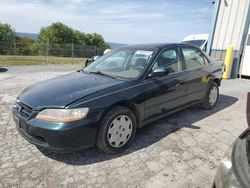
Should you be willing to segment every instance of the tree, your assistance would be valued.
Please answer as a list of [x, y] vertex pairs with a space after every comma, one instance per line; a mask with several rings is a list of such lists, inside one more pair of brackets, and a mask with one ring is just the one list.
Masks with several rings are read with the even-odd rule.
[[0, 21], [0, 42], [11, 42], [15, 40], [15, 33], [14, 29], [12, 29], [10, 25], [5, 23], [1, 23]]
[[72, 44], [74, 44], [74, 51], [75, 51], [74, 55], [77, 56], [89, 56], [89, 54], [102, 54], [105, 49], [110, 47], [105, 43], [105, 42], [102, 36], [102, 35], [95, 33], [92, 34], [88, 33], [87, 34], [83, 32], [73, 29], [70, 27], [66, 25], [59, 22], [56, 22], [49, 26], [41, 28], [38, 38], [38, 42], [44, 44], [40, 44], [41, 48], [40, 49], [40, 54], [44, 54], [46, 46], [44, 45], [49, 42], [50, 50], [50, 55], [63, 56], [68, 56], [72, 55]]
[[83, 32], [81, 32], [77, 30], [75, 30], [74, 33], [75, 40], [75, 44], [80, 45], [86, 45], [87, 35]]
[[[71, 54], [71, 45], [69, 45], [73, 43], [77, 40], [75, 40], [74, 30], [70, 27], [66, 25], [59, 22], [56, 22], [49, 26], [41, 28], [38, 38], [38, 42], [44, 44], [40, 44], [40, 48], [39, 53], [42, 54], [46, 53], [46, 48], [50, 48], [50, 55], [61, 56], [70, 56]], [[45, 46], [45, 42], [49, 44], [49, 46]]]
[[88, 33], [86, 38], [85, 43], [90, 46], [96, 46], [102, 48], [108, 48], [108, 46], [105, 42], [102, 36], [102, 35], [95, 33], [92, 34]]
[[17, 55], [38, 55], [38, 47], [35, 42], [35, 41], [30, 38], [24, 37], [16, 37], [16, 51]]
[[51, 25], [46, 27], [42, 27], [39, 34], [38, 38], [38, 42], [45, 43], [53, 43], [60, 44], [71, 43], [75, 42], [75, 39], [74, 30], [70, 27], [59, 22], [56, 22]]
[[0, 24], [0, 54], [9, 54], [14, 53], [14, 45], [13, 41], [15, 41], [15, 33], [14, 28], [13, 30], [9, 24], [1, 23]]

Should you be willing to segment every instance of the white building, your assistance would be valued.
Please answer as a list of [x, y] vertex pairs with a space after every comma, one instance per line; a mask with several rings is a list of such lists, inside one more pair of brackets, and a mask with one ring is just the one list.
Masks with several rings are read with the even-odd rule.
[[224, 60], [225, 55], [227, 47], [230, 45], [234, 45], [234, 54], [233, 67], [231, 77], [235, 78], [239, 75], [250, 76], [250, 32], [249, 28], [250, 18], [250, 0], [216, 0], [212, 22], [212, 26], [209, 37], [207, 51], [212, 57], [218, 60]]

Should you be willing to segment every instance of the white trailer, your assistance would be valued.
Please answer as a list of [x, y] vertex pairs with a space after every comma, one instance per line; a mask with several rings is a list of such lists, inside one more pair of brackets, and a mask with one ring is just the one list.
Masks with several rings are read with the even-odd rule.
[[241, 69], [241, 75], [246, 76], [250, 76], [250, 30], [249, 28], [248, 35], [245, 48], [244, 51], [242, 62]]
[[195, 45], [199, 47], [203, 50], [206, 51], [207, 43], [209, 35], [210, 34], [192, 34], [194, 35], [189, 35], [185, 37], [182, 41], [183, 42]]

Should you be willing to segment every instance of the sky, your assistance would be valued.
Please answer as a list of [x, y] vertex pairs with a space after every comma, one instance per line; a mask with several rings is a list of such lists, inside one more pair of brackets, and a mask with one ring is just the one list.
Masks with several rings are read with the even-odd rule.
[[50, 25], [54, 22], [61, 22], [83, 32], [91, 33], [95, 32], [103, 35], [105, 41], [132, 44], [139, 43], [162, 42], [180, 42], [187, 34], [208, 33], [210, 30], [213, 8], [212, 0], [0, 0], [0, 22], [4, 23], [8, 23], [18, 32], [39, 33], [41, 27]]

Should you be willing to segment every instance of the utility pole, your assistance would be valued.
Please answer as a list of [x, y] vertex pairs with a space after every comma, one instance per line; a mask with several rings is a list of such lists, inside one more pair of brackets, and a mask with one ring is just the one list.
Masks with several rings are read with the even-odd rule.
[[46, 46], [46, 64], [50, 63], [49, 62], [49, 39]]
[[74, 58], [74, 43], [72, 43], [72, 48], [71, 49], [72, 51], [71, 56], [72, 60], [72, 64], [73, 64]]
[[16, 41], [14, 41], [14, 50], [15, 60], [15, 64], [16, 62], [16, 54], [17, 56], [16, 51]]

